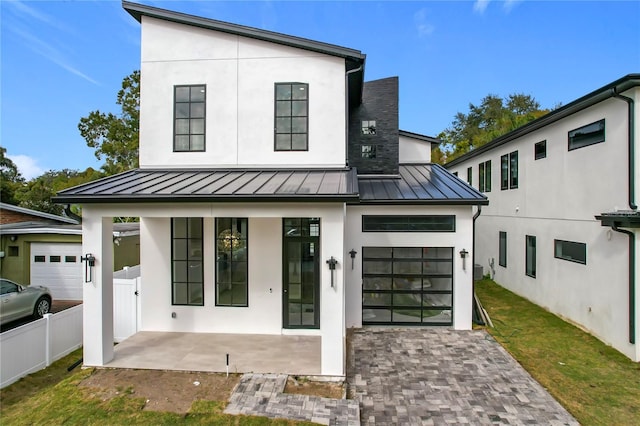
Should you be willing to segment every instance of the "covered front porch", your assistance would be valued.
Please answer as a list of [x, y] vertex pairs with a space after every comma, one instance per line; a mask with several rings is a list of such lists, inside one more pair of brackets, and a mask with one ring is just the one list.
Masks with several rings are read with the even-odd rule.
[[321, 337], [317, 336], [207, 333], [141, 331], [114, 347], [114, 357], [104, 367], [117, 368], [218, 372], [227, 372], [227, 355], [229, 355], [228, 372], [233, 373], [283, 373], [293, 375], [321, 375]]

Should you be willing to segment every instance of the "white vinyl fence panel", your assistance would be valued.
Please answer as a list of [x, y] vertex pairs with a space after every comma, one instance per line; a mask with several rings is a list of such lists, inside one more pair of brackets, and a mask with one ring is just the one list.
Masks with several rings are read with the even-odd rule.
[[114, 302], [113, 306], [114, 310], [114, 338], [115, 342], [121, 342], [136, 333], [138, 329], [138, 291], [140, 284], [140, 277], [127, 279], [119, 278], [114, 278]]
[[29, 374], [40, 370], [82, 346], [82, 304], [55, 314], [46, 314], [44, 318], [32, 322], [0, 334], [0, 388], [3, 388]]

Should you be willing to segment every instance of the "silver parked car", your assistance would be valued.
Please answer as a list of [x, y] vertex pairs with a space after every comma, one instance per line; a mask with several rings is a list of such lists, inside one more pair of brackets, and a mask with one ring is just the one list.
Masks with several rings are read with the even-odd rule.
[[45, 314], [51, 310], [52, 297], [48, 287], [38, 286], [22, 286], [8, 279], [0, 278], [0, 324], [4, 324], [27, 316], [32, 316], [35, 318], [40, 318]]

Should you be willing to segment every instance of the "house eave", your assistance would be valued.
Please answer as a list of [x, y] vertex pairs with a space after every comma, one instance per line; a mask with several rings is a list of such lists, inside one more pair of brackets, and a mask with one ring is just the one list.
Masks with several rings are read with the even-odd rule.
[[601, 225], [606, 227], [621, 228], [640, 228], [640, 212], [635, 211], [631, 211], [627, 212], [623, 211], [622, 212], [604, 213], [595, 216], [595, 219], [601, 222]]

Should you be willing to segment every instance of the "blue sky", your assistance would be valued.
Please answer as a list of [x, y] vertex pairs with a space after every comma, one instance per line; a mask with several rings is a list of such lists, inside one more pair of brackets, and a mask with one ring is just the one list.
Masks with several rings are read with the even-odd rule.
[[[546, 108], [570, 102], [627, 74], [640, 72], [640, 1], [480, 1], [343, 2], [241, 1], [138, 1], [144, 4], [326, 42], [360, 50], [367, 54], [366, 81], [395, 75], [400, 77], [400, 125], [401, 129], [434, 136], [449, 126], [457, 112], [467, 112], [469, 103], [478, 104], [488, 93], [504, 96], [514, 93], [530, 94]], [[123, 78], [140, 67], [140, 25], [123, 10], [119, 1], [0, 1], [1, 61], [1, 90], [0, 143], [28, 179], [48, 170], [99, 168], [103, 161], [98, 161], [77, 130], [79, 120], [93, 110], [119, 112], [114, 100]]]

